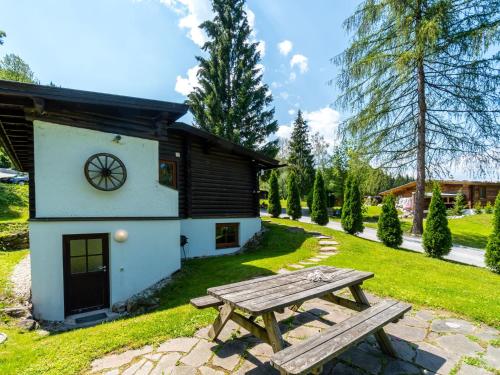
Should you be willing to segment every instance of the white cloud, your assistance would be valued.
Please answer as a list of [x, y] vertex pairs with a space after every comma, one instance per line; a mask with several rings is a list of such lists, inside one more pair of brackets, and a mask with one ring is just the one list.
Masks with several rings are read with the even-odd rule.
[[274, 88], [278, 88], [283, 86], [282, 83], [281, 83], [274, 81], [271, 83], [271, 87]]
[[291, 51], [293, 47], [293, 43], [292, 42], [288, 40], [281, 41], [283, 42], [278, 43], [278, 48], [281, 54], [285, 56], [289, 54]]
[[188, 70], [186, 78], [179, 76], [178, 75], [176, 79], [175, 90], [176, 91], [185, 96], [189, 95], [193, 90], [194, 88], [199, 86], [197, 74], [200, 68], [198, 65], [193, 67]]
[[291, 82], [295, 81], [296, 77], [296, 73], [295, 72], [291, 72], [289, 76], [289, 81], [293, 81]]
[[196, 44], [201, 47], [207, 40], [207, 36], [199, 27], [200, 24], [206, 20], [213, 18], [213, 14], [210, 0], [160, 0], [161, 2], [181, 16], [179, 23], [179, 28], [188, 30], [187, 36]]
[[254, 30], [255, 22], [255, 13], [252, 11], [247, 7], [246, 6], [246, 10], [248, 23], [251, 29]]
[[289, 96], [289, 93], [285, 91], [281, 92], [279, 93], [281, 94], [279, 94], [282, 99], [287, 100]]
[[292, 131], [292, 126], [290, 125], [280, 125], [275, 135], [280, 138], [285, 139], [289, 139], [291, 135]]
[[318, 133], [323, 136], [325, 140], [330, 146], [334, 146], [338, 144], [338, 129], [340, 121], [340, 116], [339, 112], [329, 107], [325, 107], [316, 111], [306, 112], [303, 113], [303, 117], [308, 123], [311, 133]]
[[265, 56], [266, 48], [266, 44], [264, 40], [261, 40], [257, 41], [257, 48], [256, 48], [259, 53], [260, 51], [260, 54], [261, 58]]
[[308, 58], [305, 56], [300, 54], [296, 54], [294, 55], [293, 55], [290, 61], [290, 65], [292, 68], [296, 65], [298, 66], [301, 73], [303, 74], [308, 71]]
[[296, 111], [294, 109], [290, 109], [289, 111], [288, 109], [288, 114], [292, 116], [295, 115]]

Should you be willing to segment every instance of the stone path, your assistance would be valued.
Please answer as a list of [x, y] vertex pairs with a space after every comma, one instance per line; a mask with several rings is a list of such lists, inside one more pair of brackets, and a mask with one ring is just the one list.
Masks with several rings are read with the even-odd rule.
[[[330, 257], [337, 254], [337, 248], [332, 245], [338, 245], [339, 243], [333, 240], [332, 236], [328, 236], [319, 234], [315, 234], [314, 237], [318, 240], [318, 244], [320, 245], [319, 253], [312, 257], [303, 261], [300, 261], [299, 264], [293, 264], [286, 266], [288, 267], [279, 271], [281, 273], [289, 271], [287, 268], [298, 269], [302, 269], [309, 265], [314, 265], [314, 264]], [[295, 228], [291, 231], [297, 231], [297, 228]]]
[[[459, 375], [492, 374], [500, 370], [500, 348], [492, 346], [491, 341], [500, 339], [499, 331], [483, 325], [476, 325], [464, 320], [454, 318], [447, 312], [421, 310], [412, 312], [396, 324], [390, 324], [386, 329], [389, 334], [398, 354], [396, 359], [385, 356], [379, 349], [374, 338], [370, 337], [344, 353], [337, 359], [325, 366], [323, 374], [447, 374], [451, 373]], [[128, 374], [175, 374], [212, 375], [235, 374], [279, 374], [270, 365], [269, 360], [273, 353], [270, 346], [260, 341], [233, 323], [229, 323], [224, 329], [218, 341], [212, 342], [207, 338], [208, 327], [201, 328], [194, 336], [169, 340], [154, 348], [150, 346], [110, 355], [94, 361], [90, 372], [109, 375]], [[277, 316], [286, 341], [293, 345], [354, 314], [351, 310], [317, 299], [306, 302], [297, 313], [288, 310]], [[379, 298], [369, 295], [370, 302], [376, 302]]]
[[10, 278], [12, 285], [12, 292], [16, 299], [17, 299], [21, 302], [26, 303], [30, 300], [31, 294], [31, 279], [30, 256], [28, 255], [20, 261], [14, 268]]

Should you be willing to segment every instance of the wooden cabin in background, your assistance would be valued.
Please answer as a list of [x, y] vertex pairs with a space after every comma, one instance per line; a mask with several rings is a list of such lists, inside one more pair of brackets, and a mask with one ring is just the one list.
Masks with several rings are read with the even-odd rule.
[[[470, 181], [448, 180], [438, 180], [441, 188], [442, 196], [447, 207], [452, 207], [456, 196], [460, 191], [464, 194], [468, 207], [472, 208], [477, 201], [481, 202], [482, 207], [488, 202], [493, 204], [497, 195], [500, 190], [500, 182]], [[412, 210], [414, 202], [416, 189], [416, 180], [403, 185], [379, 193], [384, 196], [392, 193], [396, 198], [397, 202], [399, 201], [405, 205], [405, 209]], [[426, 200], [425, 209], [428, 209], [432, 194], [432, 182], [428, 182], [426, 189]]]

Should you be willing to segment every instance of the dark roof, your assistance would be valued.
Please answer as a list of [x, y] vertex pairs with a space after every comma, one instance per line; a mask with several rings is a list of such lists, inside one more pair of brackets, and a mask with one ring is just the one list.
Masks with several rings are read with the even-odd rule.
[[27, 171], [33, 168], [33, 119], [101, 131], [150, 139], [165, 140], [169, 129], [185, 132], [204, 139], [210, 143], [234, 153], [255, 159], [262, 168], [271, 168], [279, 166], [279, 162], [260, 153], [245, 148], [187, 124], [175, 122], [187, 112], [188, 106], [183, 104], [78, 90], [0, 80], [0, 146], [7, 152], [17, 169]]

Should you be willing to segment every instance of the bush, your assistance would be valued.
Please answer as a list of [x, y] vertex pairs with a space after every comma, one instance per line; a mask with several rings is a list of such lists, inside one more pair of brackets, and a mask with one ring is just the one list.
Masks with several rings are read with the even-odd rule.
[[269, 189], [270, 187], [269, 195], [268, 212], [271, 216], [276, 218], [280, 216], [282, 210], [281, 205], [280, 199], [278, 179], [277, 172], [273, 169], [269, 182]]
[[317, 171], [315, 179], [313, 193], [313, 198], [311, 216], [312, 221], [320, 225], [325, 225], [329, 222], [327, 206], [327, 200], [323, 177], [321, 172]]
[[465, 208], [465, 198], [461, 190], [457, 193], [457, 194], [455, 198], [453, 210], [454, 214], [455, 215], [459, 216], [462, 215]]
[[345, 231], [350, 234], [354, 234], [363, 231], [364, 227], [363, 222], [362, 205], [361, 196], [358, 183], [352, 176], [348, 176], [346, 182], [344, 190], [344, 200], [342, 208], [341, 221], [342, 226]]
[[378, 221], [377, 236], [386, 246], [398, 248], [402, 244], [403, 240], [401, 225], [395, 205], [395, 197], [391, 194], [384, 197], [383, 201], [382, 210]]
[[484, 208], [484, 212], [487, 214], [492, 214], [493, 212], [493, 207], [490, 201], [488, 201], [485, 206]]
[[299, 186], [298, 185], [296, 176], [293, 171], [288, 175], [287, 182], [287, 213], [294, 221], [302, 216], [302, 211], [301, 207]]
[[481, 214], [482, 212], [482, 206], [480, 201], [476, 201], [475, 205], [474, 203], [474, 207], [473, 209], [475, 214]]
[[435, 184], [424, 231], [423, 236], [423, 244], [426, 254], [432, 257], [440, 258], [450, 252], [452, 244], [451, 232], [448, 226], [448, 221], [446, 215], [446, 208], [441, 196], [441, 192], [438, 184]]
[[500, 273], [500, 191], [497, 196], [495, 201], [493, 223], [493, 231], [488, 241], [486, 248], [485, 261], [486, 265], [496, 273]]

